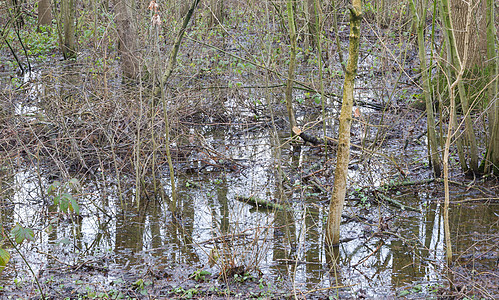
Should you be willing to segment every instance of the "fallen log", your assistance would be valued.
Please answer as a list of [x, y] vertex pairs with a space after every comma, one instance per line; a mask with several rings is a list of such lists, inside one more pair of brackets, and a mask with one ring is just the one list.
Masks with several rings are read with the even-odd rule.
[[306, 142], [308, 142], [314, 145], [322, 145], [326, 144], [329, 146], [336, 146], [337, 144], [338, 143], [333, 140], [329, 139], [323, 139], [325, 138], [320, 139], [312, 135], [302, 131], [302, 130], [295, 126], [292, 130], [295, 135], [299, 136]]

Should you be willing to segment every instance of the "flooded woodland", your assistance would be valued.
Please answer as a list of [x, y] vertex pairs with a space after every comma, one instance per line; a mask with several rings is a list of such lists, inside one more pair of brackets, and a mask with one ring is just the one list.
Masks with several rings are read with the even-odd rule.
[[[8, 1], [0, 4], [0, 299], [497, 299], [499, 295], [499, 228], [498, 165], [499, 139], [497, 3], [493, 1], [361, 1], [256, 1], [252, 0], [170, 1]], [[342, 170], [346, 181], [338, 244], [328, 242], [335, 179]], [[346, 107], [348, 74], [354, 76], [353, 107]], [[345, 168], [339, 165], [341, 140], [348, 139]], [[445, 13], [464, 3], [462, 23], [457, 9], [448, 21]], [[350, 123], [349, 134], [339, 134], [346, 119]], [[353, 58], [354, 42], [358, 43], [357, 62]], [[360, 20], [360, 36], [352, 23]]]

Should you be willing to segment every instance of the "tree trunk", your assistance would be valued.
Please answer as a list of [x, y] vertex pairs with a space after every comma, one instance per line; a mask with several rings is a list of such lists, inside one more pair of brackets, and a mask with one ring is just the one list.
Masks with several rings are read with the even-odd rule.
[[497, 56], [498, 47], [496, 41], [495, 13], [494, 0], [487, 0], [486, 21], [487, 19], [487, 56], [488, 60], [487, 71], [487, 77], [490, 84], [487, 92], [489, 109], [488, 113], [489, 137], [487, 156], [485, 160], [485, 172], [499, 175], [499, 105], [496, 96], [498, 92], [498, 81], [496, 77], [499, 72], [499, 59]]
[[122, 71], [124, 77], [133, 79], [136, 78], [139, 72], [139, 61], [137, 57], [138, 41], [138, 36], [136, 28], [133, 22], [134, 18], [131, 10], [133, 1], [129, 0], [117, 0], [116, 9], [117, 14], [116, 17], [118, 36], [119, 42], [118, 51], [121, 58]]
[[212, 27], [223, 23], [224, 17], [223, 8], [224, 10], [224, 4], [223, 0], [210, 0], [210, 10], [209, 27]]
[[314, 48], [317, 46], [318, 40], [319, 27], [317, 15], [321, 13], [320, 11], [320, 7], [315, 5], [317, 4], [315, 0], [307, 0], [306, 6], [307, 15], [308, 31], [310, 36], [309, 40], [310, 42], [310, 46]]
[[293, 0], [287, 0], [287, 11], [289, 31], [290, 41], [290, 61], [288, 71], [288, 76], [285, 94], [286, 100], [286, 104], [290, 126], [291, 131], [291, 135], [293, 135], [293, 128], [297, 125], [294, 112], [293, 105], [293, 92], [294, 72], [296, 61], [297, 42], [295, 21], [293, 4]]
[[354, 81], [356, 76], [359, 53], [360, 33], [360, 29], [362, 14], [362, 7], [361, 0], [352, 0], [352, 7], [350, 7], [350, 25], [349, 48], [349, 55], [346, 69], [343, 92], [343, 99], [339, 122], [339, 137], [335, 175], [333, 191], [329, 207], [328, 221], [327, 221], [325, 241], [327, 246], [333, 246], [339, 244], [340, 234], [341, 213], [343, 209], [346, 192], [349, 159], [350, 143], [350, 133], [352, 116]]
[[[464, 25], [463, 34], [464, 40], [461, 44], [463, 50], [458, 50], [457, 41], [455, 32], [456, 32], [453, 20], [458, 22], [462, 22], [462, 18], [456, 18], [452, 16], [453, 12], [450, 6], [449, 0], [442, 0], [440, 5], [448, 55], [450, 74], [450, 81], [454, 81], [454, 78], [457, 78], [456, 72], [466, 71], [468, 67], [468, 58], [471, 54], [469, 49], [470, 43], [469, 42], [472, 38], [471, 29], [473, 6], [472, 8], [471, 3], [467, 4], [467, 15], [464, 19]], [[478, 150], [476, 138], [471, 117], [471, 109], [467, 93], [462, 80], [456, 80], [456, 84], [458, 89], [458, 95], [460, 100], [465, 122], [465, 134], [469, 148], [468, 155], [470, 159], [470, 168], [475, 173], [479, 173], [478, 164]], [[464, 172], [468, 172], [468, 167], [463, 154], [459, 152], [461, 166]], [[462, 152], [459, 148], [462, 148], [461, 138], [458, 137], [457, 142], [458, 144], [458, 151]], [[463, 28], [462, 24], [458, 24], [458, 28]], [[464, 73], [460, 75], [465, 76]], [[455, 121], [457, 124], [457, 117]]]
[[[450, 0], [450, 10], [457, 51], [460, 59], [464, 57], [465, 46], [468, 48], [468, 61], [467, 66], [472, 67], [482, 67], [486, 59], [487, 54], [486, 31], [486, 22], [485, 18], [486, 14], [486, 3], [482, 0]], [[466, 28], [468, 9], [472, 10], [471, 14], [472, 18], [469, 29]], [[468, 46], [465, 45], [466, 35], [469, 35], [468, 40]]]
[[75, 15], [74, 0], [63, 0], [61, 5], [62, 7], [62, 13], [64, 26], [63, 31], [64, 29], [64, 34], [63, 39], [64, 37], [62, 48], [64, 59], [76, 58], [75, 33]]
[[163, 106], [164, 119], [165, 125], [165, 137], [167, 145], [166, 150], [167, 157], [170, 174], [170, 179], [172, 191], [171, 207], [172, 213], [176, 213], [177, 201], [177, 197], [175, 183], [174, 170], [170, 150], [170, 132], [168, 112], [168, 107], [165, 92], [165, 87], [176, 65], [178, 52], [186, 29], [192, 16], [200, 1], [201, 0], [193, 0], [191, 5], [184, 18], [181, 29], [179, 31], [176, 37], [175, 43], [170, 53], [167, 67], [161, 78], [160, 85], [161, 98]]
[[39, 0], [38, 5], [38, 27], [43, 26], [50, 26], [52, 23], [51, 5], [50, 0]]
[[414, 1], [410, 1], [410, 5], [413, 12], [414, 21], [417, 25], [418, 49], [418, 53], [423, 84], [423, 94], [425, 99], [427, 119], [428, 148], [430, 155], [430, 160], [436, 177], [440, 177], [441, 174], [440, 159], [438, 152], [438, 145], [435, 128], [435, 119], [434, 114], [432, 94], [430, 90], [431, 86], [431, 73], [426, 64], [426, 53], [424, 33], [425, 31], [428, 2], [430, 1], [427, 0], [423, 3], [422, 3], [416, 8]]
[[24, 24], [24, 19], [22, 13], [22, 1], [20, 0], [11, 0], [10, 2], [15, 20], [14, 21], [18, 28], [22, 27]]

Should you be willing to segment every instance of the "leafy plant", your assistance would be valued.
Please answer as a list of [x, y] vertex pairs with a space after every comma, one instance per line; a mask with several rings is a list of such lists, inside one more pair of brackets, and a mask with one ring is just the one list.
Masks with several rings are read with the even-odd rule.
[[256, 279], [249, 273], [244, 273], [243, 275], [235, 274], [234, 275], [234, 279], [237, 283], [238, 282], [242, 283], [248, 281], [252, 281]]
[[207, 275], [211, 275], [212, 274], [208, 271], [204, 270], [197, 270], [192, 274], [188, 277], [195, 280], [196, 281], [204, 281], [208, 280], [206, 278]]
[[65, 183], [61, 183], [60, 181], [54, 181], [49, 187], [47, 191], [48, 195], [53, 198], [54, 204], [59, 207], [60, 211], [66, 214], [73, 212], [79, 214], [80, 209], [79, 205], [73, 195], [74, 193], [78, 192], [80, 186], [78, 180], [74, 178]]
[[24, 240], [34, 241], [34, 233], [32, 229], [30, 228], [26, 228], [22, 227], [18, 222], [11, 231], [11, 234], [17, 244], [21, 244]]

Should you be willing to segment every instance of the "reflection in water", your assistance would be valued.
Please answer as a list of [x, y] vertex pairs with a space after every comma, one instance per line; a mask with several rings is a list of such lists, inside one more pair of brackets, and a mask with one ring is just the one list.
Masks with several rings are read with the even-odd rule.
[[[325, 252], [323, 241], [323, 231], [326, 212], [322, 205], [318, 205], [316, 197], [304, 197], [302, 190], [295, 198], [282, 193], [276, 180], [271, 137], [260, 133], [239, 135], [216, 131], [205, 133], [206, 141], [233, 159], [243, 161], [244, 167], [239, 172], [208, 170], [194, 177], [178, 176], [179, 197], [178, 204], [179, 218], [173, 219], [168, 207], [169, 185], [161, 187], [166, 195], [141, 199], [138, 211], [135, 205], [133, 187], [124, 196], [128, 204], [123, 208], [116, 197], [105, 197], [112, 193], [112, 188], [95, 188], [99, 183], [87, 182], [87, 192], [77, 196], [82, 208], [82, 219], [72, 219], [57, 214], [53, 207], [45, 210], [40, 203], [47, 200], [40, 186], [47, 186], [47, 179], [39, 181], [35, 171], [31, 169], [15, 172], [10, 169], [1, 175], [2, 207], [1, 220], [4, 228], [10, 228], [19, 222], [35, 229], [42, 244], [38, 252], [28, 249], [29, 259], [37, 271], [43, 267], [56, 268], [60, 259], [72, 264], [78, 261], [78, 253], [96, 256], [114, 252], [114, 264], [122, 268], [140, 265], [146, 255], [160, 259], [159, 265], [186, 263], [201, 268], [210, 266], [209, 256], [215, 248], [220, 256], [211, 269], [215, 272], [243, 266], [261, 270], [265, 276], [274, 278], [278, 276], [291, 280], [297, 289], [306, 289], [348, 286], [339, 293], [354, 294], [365, 290], [368, 295], [393, 295], [395, 288], [407, 286], [417, 282], [442, 282], [444, 250], [441, 206], [435, 201], [419, 207], [424, 214], [393, 211], [386, 207], [363, 210], [362, 215], [370, 222], [348, 222], [342, 225], [342, 237], [354, 238], [337, 248], [338, 264], [333, 265]], [[493, 212], [498, 206], [472, 205], [453, 206], [451, 212], [452, 235], [460, 242], [455, 244], [456, 253], [464, 252], [474, 241], [473, 235], [467, 232], [484, 232], [484, 224], [494, 224], [497, 219]], [[288, 201], [292, 210], [272, 211], [257, 209], [236, 200], [236, 196], [254, 196], [271, 201], [278, 199]], [[389, 228], [398, 235], [377, 235], [378, 223], [391, 218], [398, 213], [402, 215], [389, 221]], [[297, 169], [308, 157], [304, 151], [298, 151], [298, 156], [288, 158], [292, 168]], [[48, 223], [47, 214], [56, 220], [51, 232], [44, 231]], [[416, 197], [406, 198], [413, 206], [424, 202]], [[355, 207], [347, 207], [345, 213], [353, 215], [359, 212]], [[497, 233], [497, 225], [486, 230]], [[281, 154], [286, 157], [288, 148], [283, 148]], [[155, 188], [144, 186], [144, 190], [151, 191]], [[161, 182], [169, 182], [166, 176]], [[195, 181], [196, 186], [186, 184]], [[69, 238], [69, 243], [60, 243]]]

